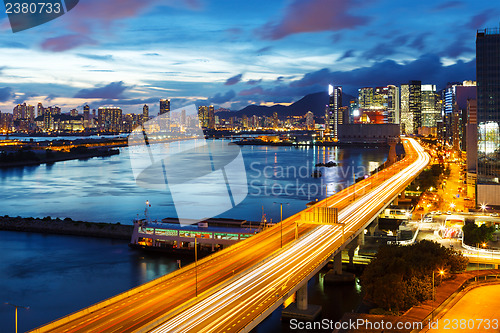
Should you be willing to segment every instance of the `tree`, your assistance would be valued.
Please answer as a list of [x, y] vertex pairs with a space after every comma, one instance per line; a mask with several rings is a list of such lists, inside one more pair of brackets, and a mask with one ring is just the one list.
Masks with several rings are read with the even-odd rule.
[[403, 311], [432, 297], [432, 272], [443, 269], [449, 272], [458, 272], [466, 269], [468, 261], [463, 255], [452, 249], [448, 249], [435, 242], [424, 240], [409, 246], [389, 245], [381, 247], [375, 257], [365, 269], [361, 277], [361, 283], [366, 293], [367, 298], [374, 302], [378, 306], [387, 310]]
[[474, 222], [467, 223], [467, 220], [462, 229], [464, 236], [464, 243], [471, 246], [475, 246], [478, 244], [485, 243], [492, 239], [495, 229], [493, 226], [487, 226], [486, 224], [482, 224], [479, 228]]

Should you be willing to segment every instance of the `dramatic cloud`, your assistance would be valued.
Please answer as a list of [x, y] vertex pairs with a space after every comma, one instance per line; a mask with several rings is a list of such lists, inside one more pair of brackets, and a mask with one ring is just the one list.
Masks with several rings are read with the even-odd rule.
[[392, 42], [381, 42], [372, 48], [368, 50], [363, 53], [363, 57], [370, 60], [380, 60], [397, 53], [399, 45], [396, 45]]
[[409, 45], [410, 48], [420, 51], [423, 51], [425, 48], [425, 39], [427, 35], [428, 34], [424, 33], [416, 37]]
[[54, 99], [60, 97], [57, 95], [53, 94], [49, 94], [45, 99], [45, 101], [49, 102], [49, 103]]
[[290, 84], [290, 88], [299, 88], [320, 87], [324, 90], [327, 85], [332, 83], [346, 86], [353, 94], [359, 87], [368, 86], [384, 86], [388, 84], [393, 84], [398, 85], [406, 83], [410, 80], [421, 80], [423, 83], [434, 84], [441, 88], [445, 86], [447, 82], [468, 80], [475, 79], [475, 60], [467, 62], [459, 61], [455, 64], [450, 66], [444, 66], [441, 61], [439, 56], [432, 54], [427, 54], [414, 61], [403, 64], [399, 64], [392, 60], [388, 60], [375, 63], [370, 67], [365, 67], [343, 72], [339, 71], [333, 72], [326, 68], [313, 72], [305, 74], [302, 79], [295, 81]]
[[329, 30], [334, 31], [345, 29], [352, 29], [359, 26], [365, 25], [370, 21], [370, 17], [354, 16], [348, 12], [360, 2], [356, 1], [333, 0], [294, 0], [285, 10], [285, 16], [277, 23], [270, 21], [256, 31], [259, 36], [264, 39], [274, 40], [281, 39], [289, 35], [306, 32], [312, 32], [325, 31]]
[[246, 84], [249, 85], [253, 85], [260, 84], [262, 81], [262, 79], [257, 80], [253, 80], [251, 79], [247, 81]]
[[225, 83], [226, 86], [234, 85], [240, 82], [242, 78], [243, 74], [239, 74], [227, 79], [227, 81]]
[[463, 2], [459, 1], [448, 1], [439, 5], [434, 8], [434, 11], [439, 11], [446, 10], [463, 6]]
[[484, 25], [491, 19], [497, 16], [497, 10], [491, 9], [490, 9], [482, 11], [480, 14], [473, 16], [470, 20], [465, 26], [470, 29], [476, 29], [489, 28]]
[[39, 94], [30, 92], [28, 92], [17, 96], [14, 100], [13, 103], [16, 104], [21, 104], [25, 102], [27, 100], [34, 97], [40, 96]]
[[457, 58], [463, 54], [468, 53], [475, 53], [475, 49], [469, 46], [469, 44], [467, 40], [459, 36], [452, 42], [453, 43], [449, 45], [439, 54], [442, 56], [453, 58]]
[[256, 51], [257, 55], [262, 55], [269, 52], [272, 48], [271, 46], [266, 46], [268, 47], [264, 47]]
[[[140, 99], [122, 99], [118, 102], [113, 99], [104, 99], [97, 101], [85, 103], [84, 105], [87, 104], [92, 108], [97, 108], [104, 105], [111, 105], [119, 107], [138, 105], [137, 113], [142, 113], [142, 106], [145, 104], [153, 104], [158, 103], [160, 97], [150, 97], [152, 98]], [[150, 106], [150, 114], [154, 114], [152, 109]]]
[[355, 53], [356, 52], [352, 49], [345, 51], [343, 55], [338, 59], [337, 60], [337, 61], [341, 61], [346, 59], [354, 57]]
[[162, 1], [158, 0], [108, 0], [104, 1], [98, 0], [88, 0], [84, 1], [80, 1], [78, 5], [68, 14], [72, 14], [72, 19], [69, 27], [75, 31], [86, 34], [90, 32], [91, 27], [95, 27], [99, 22], [103, 27], [108, 27], [117, 20], [136, 17], [150, 9], [154, 6], [158, 5], [195, 10], [199, 10], [203, 8], [202, 2], [198, 0], [177, 1], [173, 0]]
[[11, 88], [9, 87], [3, 87], [5, 88], [0, 88], [0, 102], [5, 102], [9, 100], [13, 97], [13, 93]]
[[65, 35], [57, 37], [47, 39], [41, 43], [41, 49], [54, 52], [60, 52], [65, 51], [85, 45], [94, 45], [98, 43], [94, 40], [84, 35], [70, 34], [72, 35]]
[[475, 61], [464, 62], [460, 61], [450, 66], [443, 66], [439, 56], [432, 54], [427, 54], [416, 60], [405, 64], [400, 64], [391, 60], [376, 62], [372, 66], [360, 68], [350, 71], [332, 71], [326, 68], [305, 74], [301, 79], [294, 81], [287, 85], [281, 84], [274, 87], [267, 87], [257, 86], [241, 91], [237, 94], [247, 100], [282, 102], [289, 102], [294, 101], [307, 94], [322, 91], [326, 91], [328, 84], [342, 85], [346, 93], [356, 95], [359, 88], [366, 86], [370, 87], [385, 86], [389, 84], [400, 85], [411, 80], [420, 80], [425, 84], [436, 84], [439, 88], [444, 88], [447, 83], [454, 81], [458, 82], [476, 77], [475, 70]]
[[78, 54], [78, 56], [89, 59], [94, 60], [108, 61], [112, 61], [113, 60], [113, 56], [111, 55], [102, 55], [84, 54]]
[[223, 95], [219, 93], [209, 99], [209, 104], [222, 104], [232, 100], [236, 95], [235, 91], [234, 90], [230, 90]]
[[85, 98], [94, 99], [98, 98], [103, 99], [122, 99], [126, 98], [122, 95], [125, 90], [130, 87], [124, 85], [122, 81], [117, 82], [113, 82], [105, 86], [92, 89], [83, 89], [75, 94], [74, 98]]

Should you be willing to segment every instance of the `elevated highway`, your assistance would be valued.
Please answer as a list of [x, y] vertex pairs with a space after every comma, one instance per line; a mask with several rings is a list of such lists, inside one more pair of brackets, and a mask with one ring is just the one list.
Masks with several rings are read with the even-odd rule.
[[[226, 332], [249, 331], [298, 290], [332, 258], [336, 255], [370, 223], [429, 163], [429, 157], [414, 139], [403, 139], [406, 155], [404, 159], [307, 209], [248, 239], [174, 272], [36, 329], [31, 332]], [[319, 207], [338, 208], [338, 223], [326, 225], [310, 224], [310, 213]]]

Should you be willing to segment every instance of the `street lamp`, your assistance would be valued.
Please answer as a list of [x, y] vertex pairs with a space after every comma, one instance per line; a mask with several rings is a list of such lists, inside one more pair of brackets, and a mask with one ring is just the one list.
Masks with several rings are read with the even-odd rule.
[[[431, 319], [432, 321], [433, 317], [435, 309], [435, 272], [433, 269], [432, 274], [432, 297], [433, 309], [431, 315]], [[442, 269], [437, 272], [440, 274], [442, 281], [442, 276], [443, 276], [445, 272]]]
[[15, 332], [17, 333], [18, 331], [18, 308], [23, 308], [27, 310], [31, 309], [30, 308], [29, 306], [23, 306], [12, 304], [8, 302], [5, 302], [6, 305], [9, 305], [14, 307], [15, 309]]
[[196, 234], [194, 238], [195, 256], [195, 292], [196, 298], [198, 293], [197, 282], [197, 239]]
[[[283, 213], [283, 208], [282, 210], [283, 204], [289, 205], [289, 203], [287, 202], [284, 203], [279, 203], [280, 205], [280, 224], [281, 242], [281, 249], [283, 246], [283, 223], [282, 225], [283, 220], [282, 215], [283, 217], [282, 211]], [[273, 202], [273, 204], [278, 204], [278, 202]]]
[[486, 204], [482, 203], [484, 204], [481, 204], [481, 208], [483, 213], [484, 213], [487, 207]]

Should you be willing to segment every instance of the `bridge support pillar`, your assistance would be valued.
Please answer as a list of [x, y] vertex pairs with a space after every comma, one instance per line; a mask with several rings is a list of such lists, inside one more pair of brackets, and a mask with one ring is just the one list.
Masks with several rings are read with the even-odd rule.
[[389, 166], [393, 164], [397, 161], [396, 146], [396, 145], [399, 141], [399, 138], [390, 138], [387, 140], [390, 147], [387, 163], [387, 166]]
[[365, 244], [365, 229], [363, 229], [358, 236], [358, 245], [362, 246], [363, 245]]
[[308, 304], [308, 292], [307, 288], [309, 284], [306, 282], [303, 286], [298, 289], [296, 293], [296, 302], [292, 304], [286, 308], [282, 310], [282, 318], [296, 319], [310, 321], [314, 321], [319, 315], [322, 309], [320, 305]]
[[376, 232], [378, 228], [379, 220], [377, 216], [371, 223], [368, 227], [368, 230], [370, 234], [370, 236], [374, 236], [375, 230]]
[[296, 297], [297, 309], [302, 311], [306, 311], [308, 308], [308, 297], [307, 284], [304, 284], [296, 293]]
[[342, 253], [340, 250], [339, 253], [336, 254], [333, 261], [333, 270], [334, 274], [339, 275], [343, 274], [342, 273]]

